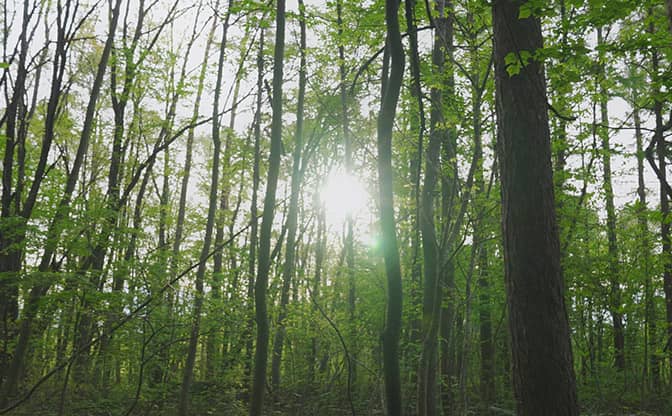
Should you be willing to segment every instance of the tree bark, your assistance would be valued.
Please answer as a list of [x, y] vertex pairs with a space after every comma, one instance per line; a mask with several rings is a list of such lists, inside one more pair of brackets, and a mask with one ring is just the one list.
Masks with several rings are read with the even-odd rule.
[[290, 199], [287, 217], [287, 239], [283, 272], [280, 305], [277, 321], [277, 326], [273, 344], [271, 384], [274, 392], [277, 392], [280, 385], [281, 366], [285, 332], [285, 326], [284, 321], [287, 315], [287, 308], [289, 301], [289, 289], [295, 273], [297, 235], [300, 188], [303, 181], [303, 177], [301, 169], [303, 145], [304, 103], [306, 84], [306, 32], [305, 9], [303, 0], [299, 0], [300, 50], [299, 79], [296, 116], [296, 127], [293, 154]]
[[276, 193], [282, 149], [283, 73], [283, 64], [285, 44], [285, 0], [277, 0], [276, 13], [276, 28], [274, 54], [273, 86], [271, 136], [271, 149], [269, 159], [268, 176], [259, 240], [258, 270], [255, 285], [255, 318], [257, 326], [257, 330], [252, 391], [250, 406], [250, 416], [260, 416], [262, 412], [266, 377], [269, 335], [269, 328], [266, 298], [271, 262], [270, 250], [271, 246], [271, 236], [276, 200]]
[[392, 135], [396, 110], [404, 69], [404, 55], [399, 26], [398, 14], [399, 0], [386, 0], [385, 17], [387, 32], [386, 48], [390, 56], [389, 76], [383, 71], [382, 99], [377, 128], [378, 167], [380, 203], [381, 245], [387, 278], [387, 304], [385, 326], [382, 336], [383, 360], [383, 375], [385, 386], [387, 416], [401, 416], [402, 405], [398, 347], [401, 326], [402, 304], [402, 283], [394, 214], [392, 155]]
[[546, 91], [543, 67], [534, 59], [522, 67], [520, 73], [509, 76], [504, 58], [510, 53], [517, 54], [524, 50], [533, 53], [543, 46], [540, 21], [535, 17], [519, 19], [519, 12], [522, 2], [517, 0], [496, 0], [493, 5], [494, 45], [496, 76], [496, 104], [498, 128], [498, 158], [500, 165], [502, 188], [502, 210], [505, 275], [513, 367], [513, 380], [518, 416], [547, 415], [579, 415], [567, 313], [564, 297], [564, 284], [560, 266], [560, 253], [554, 201]]
[[[50, 271], [52, 264], [52, 257], [57, 249], [62, 231], [61, 228], [62, 224], [69, 216], [71, 201], [85, 156], [87, 152], [93, 128], [95, 112], [111, 50], [115, 31], [119, 15], [121, 0], [117, 0], [111, 10], [109, 31], [96, 72], [85, 114], [84, 122], [75, 158], [67, 178], [65, 189], [57, 208], [46, 233], [47, 237], [44, 249], [38, 269], [39, 274]], [[23, 371], [29, 342], [33, 331], [33, 326], [39, 307], [40, 300], [45, 296], [51, 286], [51, 282], [42, 281], [32, 287], [25, 301], [24, 314], [20, 328], [12, 362], [10, 366], [0, 399], [0, 408], [6, 407], [9, 399], [17, 393], [19, 378]]]
[[[660, 225], [661, 247], [661, 256], [663, 268], [663, 287], [665, 295], [666, 311], [666, 333], [665, 346], [669, 359], [669, 364], [672, 368], [672, 243], [670, 235], [670, 203], [669, 196], [665, 190], [667, 182], [667, 163], [666, 159], [667, 147], [664, 138], [663, 105], [659, 98], [655, 98], [653, 104], [654, 110], [655, 124], [654, 139], [656, 155], [658, 158], [658, 164], [660, 187], [660, 204], [661, 218]], [[655, 81], [659, 81], [659, 55], [654, 49], [652, 57], [652, 71]], [[660, 97], [660, 90], [654, 91], [654, 97]]]
[[[253, 343], [254, 310], [252, 309], [255, 286], [255, 275], [257, 263], [258, 245], [258, 192], [260, 180], [260, 160], [261, 156], [260, 151], [263, 83], [264, 65], [263, 53], [264, 45], [264, 32], [263, 27], [260, 36], [257, 58], [257, 84], [256, 107], [254, 125], [254, 138], [252, 184], [252, 191], [250, 207], [250, 225], [248, 275], [247, 297], [249, 317], [246, 327], [246, 354], [247, 352], [245, 372], [247, 382], [251, 374]], [[251, 383], [248, 383], [251, 389]]]
[[[429, 142], [425, 155], [425, 165], [424, 184], [422, 189], [420, 219], [424, 267], [424, 273], [421, 329], [422, 349], [418, 374], [418, 392], [417, 413], [422, 416], [433, 416], [437, 414], [437, 365], [438, 333], [441, 316], [442, 286], [440, 281], [441, 259], [435, 224], [434, 197], [435, 189], [442, 170], [439, 158], [442, 142], [446, 133], [443, 102], [444, 104], [442, 87], [434, 87], [431, 91], [430, 130]], [[445, 21], [444, 2], [440, 0], [436, 2], [437, 11], [435, 40], [432, 55], [432, 62], [438, 74], [443, 74], [445, 59]]]

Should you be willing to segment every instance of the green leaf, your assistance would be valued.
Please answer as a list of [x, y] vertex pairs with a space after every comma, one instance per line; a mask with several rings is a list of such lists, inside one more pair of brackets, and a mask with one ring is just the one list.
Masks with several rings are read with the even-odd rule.
[[517, 53], [511, 52], [505, 56], [504, 60], [506, 69], [509, 76], [513, 76], [519, 74], [521, 67], [518, 58]]
[[517, 52], [511, 52], [506, 55], [504, 60], [506, 69], [510, 77], [519, 74], [524, 66], [528, 65], [531, 59], [533, 59], [533, 54], [529, 51], [525, 50], [521, 50]]
[[533, 8], [531, 2], [527, 2], [520, 6], [519, 14], [518, 18], [520, 19], [524, 19], [528, 18], [532, 15], [533, 11]]

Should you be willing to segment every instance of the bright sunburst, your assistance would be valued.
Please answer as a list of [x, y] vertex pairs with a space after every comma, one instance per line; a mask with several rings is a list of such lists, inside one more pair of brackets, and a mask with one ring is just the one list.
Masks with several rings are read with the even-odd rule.
[[331, 226], [340, 227], [345, 221], [348, 215], [352, 215], [354, 219], [367, 211], [368, 193], [360, 180], [355, 176], [347, 173], [341, 168], [337, 169], [333, 169], [329, 174], [320, 192], [320, 198], [325, 207], [327, 223]]

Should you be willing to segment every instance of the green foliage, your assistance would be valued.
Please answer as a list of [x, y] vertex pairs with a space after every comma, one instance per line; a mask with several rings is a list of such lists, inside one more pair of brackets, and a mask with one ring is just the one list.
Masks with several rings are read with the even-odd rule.
[[[0, 324], [0, 358], [16, 346], [32, 288], [49, 288], [38, 300], [18, 393], [25, 393], [55, 366], [61, 366], [15, 414], [57, 415], [63, 395], [63, 414], [130, 414], [175, 415], [197, 296], [194, 276], [204, 233], [213, 153], [209, 117], [216, 66], [209, 59], [198, 117], [182, 241], [173, 253], [188, 134], [208, 29], [213, 22], [218, 40], [228, 2], [221, 1], [218, 11], [202, 3], [195, 46], [186, 58], [186, 38], [193, 29], [196, 8], [187, 8], [152, 42], [165, 15], [151, 7], [135, 50], [130, 45], [138, 12], [131, 6], [125, 28], [115, 35], [116, 92], [108, 70], [96, 114], [94, 131], [67, 215], [54, 223], [79, 142], [91, 79], [103, 49], [94, 35], [103, 32], [108, 12], [100, 4], [85, 21], [68, 51], [51, 148], [43, 149], [55, 39], [45, 45], [48, 58], [42, 63], [39, 42], [30, 41], [31, 61], [20, 122], [24, 135], [9, 156], [9, 214], [0, 218], [0, 261], [16, 253], [21, 267], [0, 273], [0, 301], [7, 304], [5, 293], [17, 291], [18, 320]], [[665, 120], [670, 110], [672, 47], [663, 1], [606, 0], [547, 2], [532, 0], [521, 3], [519, 19], [538, 18], [544, 28], [545, 48], [510, 51], [504, 61], [508, 75], [514, 78], [534, 63], [543, 64], [546, 78], [563, 271], [577, 378], [584, 412], [594, 414], [666, 413], [672, 405], [665, 394], [670, 375], [667, 359], [660, 226], [665, 219], [658, 204], [658, 183], [646, 173], [646, 205], [635, 199], [635, 163], [632, 108], [640, 109], [644, 147], [652, 140], [653, 102], [660, 101]], [[382, 413], [382, 355], [380, 341], [386, 302], [385, 267], [380, 249], [365, 234], [378, 235], [377, 150], [374, 141], [379, 106], [384, 34], [383, 1], [342, 0], [343, 25], [336, 24], [336, 1], [306, 5], [309, 40], [302, 168], [305, 176], [300, 195], [295, 274], [291, 283], [280, 386], [266, 402], [270, 414], [349, 414], [349, 396], [358, 415]], [[394, 198], [404, 289], [403, 330], [400, 345], [403, 397], [407, 414], [417, 411], [417, 371], [424, 346], [421, 334], [424, 260], [418, 227], [423, 173], [435, 168], [440, 178], [434, 197], [442, 271], [453, 270], [441, 283], [443, 314], [436, 369], [441, 376], [439, 390], [460, 414], [482, 414], [484, 406], [513, 409], [500, 207], [499, 160], [495, 160], [496, 127], [490, 5], [476, 0], [452, 4], [453, 46], [441, 74], [432, 62], [433, 35], [425, 4], [416, 1], [421, 95], [426, 125], [421, 133], [418, 98], [412, 95], [408, 61], [393, 139]], [[270, 84], [274, 3], [252, 0], [232, 3], [221, 134], [230, 160], [222, 166], [222, 187], [228, 191], [216, 214], [225, 242], [208, 260], [190, 413], [247, 415], [254, 325], [252, 291], [257, 265], [251, 262], [251, 219], [256, 94], [261, 95], [259, 174], [266, 177], [270, 124]], [[339, 45], [345, 52], [346, 115], [353, 144], [354, 171], [370, 194], [366, 206], [355, 218], [354, 270], [349, 270], [344, 254], [344, 223], [319, 224], [326, 210], [319, 194], [329, 172], [344, 163]], [[298, 64], [298, 10], [290, 10], [286, 43], [284, 146], [272, 244], [277, 250], [272, 266], [268, 302], [271, 332], [276, 330], [285, 244], [282, 240], [291, 175]], [[610, 134], [615, 170], [620, 303], [613, 307], [603, 202], [599, 104], [605, 89], [610, 107], [624, 105], [623, 114], [612, 112]], [[491, 323], [496, 396], [487, 404], [481, 394], [481, 328]], [[108, 179], [114, 127], [123, 127], [119, 208], [109, 204]], [[442, 148], [438, 168], [425, 163], [428, 137], [437, 132], [455, 134], [454, 156]], [[626, 370], [614, 370], [612, 309], [624, 316]], [[34, 209], [26, 219], [21, 215], [43, 150], [49, 150]], [[256, 92], [256, 57], [261, 30], [265, 30], [263, 84]], [[111, 95], [128, 100], [122, 126], [115, 126]], [[242, 80], [235, 125], [228, 128], [235, 78]], [[10, 99], [18, 65], [0, 61]], [[47, 244], [57, 246], [45, 272], [37, 270]], [[483, 160], [472, 167], [477, 131], [483, 144]], [[443, 93], [439, 114], [431, 115], [432, 90]], [[169, 144], [158, 142], [163, 127], [180, 136]], [[39, 34], [54, 5], [43, 4], [49, 12], [35, 17]], [[355, 308], [350, 310], [348, 273], [355, 281]], [[257, 215], [261, 214], [265, 189], [263, 178], [257, 193]], [[173, 95], [179, 98], [171, 128], [168, 113]], [[222, 255], [223, 272], [213, 273], [214, 255]], [[7, 120], [3, 120], [0, 149], [7, 148]], [[127, 96], [120, 95], [127, 74], [134, 75]], [[606, 41], [596, 47], [595, 30], [602, 27]], [[82, 355], [83, 367], [66, 365], [77, 353]], [[466, 182], [477, 170], [484, 183]], [[83, 353], [76, 346], [85, 338], [91, 343]], [[0, 360], [0, 384], [6, 381], [4, 362]], [[168, 201], [162, 201], [164, 179], [168, 186]], [[176, 79], [185, 61], [187, 78]], [[10, 40], [18, 37], [18, 27], [10, 27]], [[656, 387], [654, 365], [659, 369], [660, 385]], [[650, 61], [657, 52], [658, 72]], [[354, 375], [348, 388], [348, 366]]]

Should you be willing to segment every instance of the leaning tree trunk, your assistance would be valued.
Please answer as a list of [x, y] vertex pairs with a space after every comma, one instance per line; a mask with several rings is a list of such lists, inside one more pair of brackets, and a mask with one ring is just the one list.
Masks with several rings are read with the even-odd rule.
[[[110, 12], [110, 26], [106, 42], [99, 61], [86, 110], [84, 122], [76, 154], [70, 171], [68, 175], [64, 192], [59, 202], [55, 213], [49, 225], [46, 235], [47, 236], [43, 253], [38, 269], [39, 273], [51, 272], [52, 258], [58, 246], [62, 231], [62, 225], [69, 218], [70, 206], [84, 158], [87, 153], [91, 136], [93, 131], [95, 111], [112, 47], [113, 40], [120, 10], [121, 0], [117, 0]], [[0, 408], [4, 407], [17, 390], [20, 377], [23, 371], [29, 343], [33, 330], [33, 325], [40, 306], [40, 302], [51, 286], [51, 282], [41, 282], [32, 287], [25, 301], [24, 311], [12, 362], [7, 373], [7, 378], [0, 395]]]
[[540, 21], [535, 17], [519, 18], [521, 0], [496, 0], [493, 5], [494, 45], [496, 72], [496, 105], [499, 141], [498, 146], [502, 187], [502, 216], [505, 274], [513, 366], [513, 380], [518, 416], [547, 415], [579, 415], [568, 320], [564, 297], [564, 284], [561, 272], [559, 240], [555, 213], [545, 79], [542, 65], [536, 61], [523, 63], [518, 74], [508, 74], [505, 61], [507, 56], [525, 51], [535, 51], [543, 47]]

